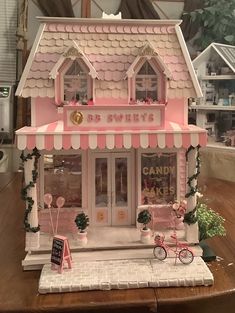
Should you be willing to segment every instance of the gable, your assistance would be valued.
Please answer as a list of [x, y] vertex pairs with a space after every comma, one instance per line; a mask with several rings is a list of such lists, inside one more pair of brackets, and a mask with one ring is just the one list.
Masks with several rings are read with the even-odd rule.
[[235, 46], [226, 45], [218, 44], [213, 44], [214, 49], [215, 49], [228, 66], [230, 67], [234, 74], [235, 72]]
[[70, 59], [72, 60], [81, 59], [84, 64], [86, 65], [89, 70], [89, 75], [93, 78], [98, 78], [98, 75], [96, 71], [86, 56], [83, 52], [79, 47], [77, 43], [73, 40], [70, 47], [66, 48], [65, 52], [61, 54], [60, 58], [58, 60], [52, 69], [49, 74], [49, 78], [51, 78], [55, 79], [61, 67], [66, 60]]
[[139, 63], [144, 63], [146, 59], [147, 60], [152, 60], [152, 58], [160, 69], [161, 72], [168, 78], [172, 78], [172, 76], [169, 70], [166, 65], [153, 47], [150, 42], [148, 42], [142, 46], [139, 50], [139, 52], [137, 56], [131, 65], [128, 69], [126, 73], [127, 77], [131, 77], [135, 74], [136, 70], [136, 66], [137, 67]]
[[224, 61], [231, 70], [235, 73], [235, 46], [228, 45], [216, 43], [212, 43], [194, 59], [193, 63], [195, 68], [196, 68], [203, 62], [208, 61], [212, 53], [216, 53], [218, 57]]

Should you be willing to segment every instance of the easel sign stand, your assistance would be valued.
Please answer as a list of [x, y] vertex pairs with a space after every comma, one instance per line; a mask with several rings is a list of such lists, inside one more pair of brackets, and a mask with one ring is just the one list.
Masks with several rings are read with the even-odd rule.
[[71, 269], [72, 267], [72, 259], [68, 241], [67, 237], [58, 235], [55, 235], [53, 239], [51, 257], [51, 269], [54, 270], [58, 270], [58, 273], [62, 273], [64, 268], [65, 262], [67, 262], [68, 268]]
[[52, 271], [57, 269], [60, 275], [63, 271], [64, 266], [66, 261], [70, 270], [72, 267], [72, 261], [68, 238], [64, 236], [58, 235], [57, 234], [58, 225], [60, 208], [64, 206], [65, 200], [63, 197], [58, 197], [56, 201], [57, 209], [56, 220], [56, 224], [54, 228], [54, 222], [53, 222], [51, 210], [52, 196], [51, 194], [45, 194], [44, 197], [44, 201], [47, 205], [49, 210], [50, 215], [50, 219], [53, 236], [52, 248], [51, 255], [51, 267]]

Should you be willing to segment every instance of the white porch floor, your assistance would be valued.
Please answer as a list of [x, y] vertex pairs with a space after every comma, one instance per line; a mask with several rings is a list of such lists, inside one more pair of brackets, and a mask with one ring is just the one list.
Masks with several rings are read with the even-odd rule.
[[[78, 243], [76, 234], [66, 236], [69, 240], [70, 248], [72, 252], [73, 260], [80, 260], [84, 261], [97, 260], [133, 259], [140, 258], [152, 258], [153, 256], [154, 237], [152, 237], [152, 241], [148, 244], [141, 243], [140, 238], [140, 230], [134, 226], [132, 227], [90, 227], [88, 231], [88, 244], [84, 247], [79, 246]], [[25, 258], [22, 262], [23, 268], [26, 270], [41, 269], [43, 265], [50, 262], [50, 256], [53, 236], [51, 235], [40, 233], [40, 248], [37, 250], [27, 254]], [[201, 256], [202, 252], [199, 246], [192, 246], [195, 256]], [[179, 241], [184, 241], [184, 230], [179, 230], [177, 233]], [[172, 230], [164, 231], [165, 240], [170, 242], [170, 235], [172, 234]]]
[[[79, 246], [77, 238], [77, 234], [70, 234], [66, 235], [69, 241], [71, 250], [74, 251], [102, 250], [111, 249], [120, 249], [135, 248], [152, 247], [154, 244], [154, 233], [152, 233], [152, 238], [150, 243], [146, 245], [140, 242], [140, 230], [134, 226], [130, 227], [120, 226], [122, 227], [90, 227], [87, 234], [88, 242], [86, 246], [84, 247]], [[47, 251], [51, 249], [53, 237], [54, 236], [46, 234], [40, 233], [40, 246], [39, 251]], [[177, 235], [179, 240], [184, 241], [185, 234], [184, 230], [177, 230]], [[165, 236], [165, 240], [170, 241], [170, 236], [173, 232], [172, 230], [168, 230], [163, 232]]]

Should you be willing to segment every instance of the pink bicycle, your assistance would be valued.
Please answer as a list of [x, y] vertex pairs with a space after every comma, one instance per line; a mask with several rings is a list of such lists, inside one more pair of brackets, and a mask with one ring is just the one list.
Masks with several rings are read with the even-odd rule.
[[154, 240], [156, 245], [153, 250], [154, 255], [157, 259], [162, 261], [162, 260], [166, 259], [167, 256], [170, 250], [171, 251], [175, 254], [175, 264], [178, 257], [183, 264], [190, 264], [194, 259], [194, 255], [192, 251], [189, 248], [187, 244], [181, 243], [178, 241], [176, 233], [174, 233], [171, 237], [174, 241], [175, 244], [174, 247], [171, 247], [164, 242], [165, 238], [165, 237], [160, 235], [156, 235]]

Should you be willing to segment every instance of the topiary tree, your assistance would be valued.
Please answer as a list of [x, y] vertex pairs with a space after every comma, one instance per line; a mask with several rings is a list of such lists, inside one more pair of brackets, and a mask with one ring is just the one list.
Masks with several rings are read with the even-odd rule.
[[75, 222], [77, 227], [79, 231], [79, 232], [84, 233], [86, 228], [89, 226], [89, 218], [84, 212], [80, 212], [82, 213], [79, 213], [76, 217], [74, 221]]
[[197, 214], [199, 230], [199, 241], [216, 236], [224, 236], [226, 235], [226, 231], [224, 225], [225, 219], [213, 210], [209, 208], [208, 207], [207, 205], [203, 203], [199, 203], [197, 206]]
[[151, 213], [147, 210], [141, 210], [143, 211], [139, 212], [137, 220], [137, 222], [142, 224], [144, 225], [143, 230], [147, 230], [148, 228], [147, 229], [147, 224], [151, 222], [152, 217]]

